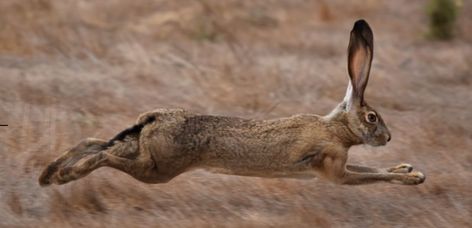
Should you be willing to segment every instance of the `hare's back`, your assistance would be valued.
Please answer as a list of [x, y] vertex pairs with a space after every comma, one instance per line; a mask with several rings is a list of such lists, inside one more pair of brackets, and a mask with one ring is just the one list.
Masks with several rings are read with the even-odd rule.
[[[166, 146], [168, 150], [190, 151], [196, 151], [207, 150], [215, 140], [228, 137], [239, 137], [244, 134], [243, 132], [253, 127], [257, 121], [249, 120], [236, 117], [217, 116], [209, 115], [202, 115], [186, 111], [182, 109], [160, 109], [142, 114], [138, 119], [138, 124], [142, 124], [151, 123], [149, 127], [145, 129], [145, 133], [144, 137], [153, 140], [160, 139], [158, 143], [162, 146]], [[150, 118], [154, 121], [149, 121]]]

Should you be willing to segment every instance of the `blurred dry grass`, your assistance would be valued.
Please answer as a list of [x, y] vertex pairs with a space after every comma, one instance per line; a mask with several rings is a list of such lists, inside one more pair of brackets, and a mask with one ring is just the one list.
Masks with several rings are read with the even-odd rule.
[[[347, 3], [343, 1], [244, 1], [190, 0], [168, 1], [157, 0], [123, 1], [22, 0], [0, 2], [0, 121], [11, 125], [0, 129], [0, 226], [131, 226], [188, 227], [293, 226], [297, 227], [330, 226], [364, 227], [393, 226], [472, 227], [472, 155], [470, 151], [472, 147], [472, 61], [471, 1], [465, 1], [458, 22], [456, 39], [447, 43], [426, 41], [427, 19], [424, 12], [426, 1], [362, 1]], [[384, 148], [357, 147], [352, 149], [350, 161], [373, 166], [390, 166], [402, 161], [411, 163], [429, 176], [425, 184], [413, 187], [381, 184], [362, 186], [338, 186], [319, 180], [264, 179], [210, 174], [203, 171], [187, 173], [164, 185], [145, 185], [113, 169], [104, 168], [79, 181], [63, 186], [40, 188], [37, 183], [38, 174], [46, 164], [69, 146], [86, 137], [109, 138], [132, 123], [139, 113], [159, 107], [182, 107], [196, 112], [257, 118], [273, 118], [303, 112], [326, 113], [342, 98], [347, 80], [345, 51], [352, 22], [359, 17], [367, 18], [373, 28], [376, 38], [376, 51], [367, 98], [383, 115], [393, 132], [393, 141]]]

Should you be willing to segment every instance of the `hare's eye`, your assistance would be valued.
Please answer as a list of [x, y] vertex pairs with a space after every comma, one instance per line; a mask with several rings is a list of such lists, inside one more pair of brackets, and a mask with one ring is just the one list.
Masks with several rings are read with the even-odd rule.
[[366, 118], [367, 122], [372, 123], [378, 122], [377, 121], [378, 119], [376, 114], [373, 112], [369, 112], [368, 114], [367, 112]]

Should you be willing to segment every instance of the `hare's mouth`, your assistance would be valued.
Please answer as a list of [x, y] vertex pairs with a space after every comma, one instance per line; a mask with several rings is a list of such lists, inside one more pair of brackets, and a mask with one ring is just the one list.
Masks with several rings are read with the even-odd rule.
[[368, 137], [365, 137], [364, 143], [369, 145], [372, 146], [376, 147], [380, 146], [384, 146], [386, 145], [388, 141], [385, 139], [380, 139]]
[[387, 144], [387, 140], [372, 140], [372, 142], [368, 144], [376, 147], [379, 146], [385, 146]]

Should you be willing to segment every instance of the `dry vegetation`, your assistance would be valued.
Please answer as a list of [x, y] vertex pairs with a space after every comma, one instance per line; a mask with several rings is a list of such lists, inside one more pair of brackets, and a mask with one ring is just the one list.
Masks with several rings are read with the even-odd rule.
[[[325, 226], [370, 227], [389, 226], [472, 227], [472, 108], [472, 58], [471, 1], [464, 1], [458, 20], [456, 39], [449, 42], [434, 42], [425, 38], [428, 22], [425, 12], [426, 1], [362, 1], [350, 3], [343, 1], [273, 1], [228, 0], [174, 1], [147, 0], [137, 1], [9, 0], [0, 2], [0, 122], [10, 124], [0, 129], [0, 226], [109, 226], [208, 227], [273, 226], [300, 227]], [[429, 177], [422, 186], [407, 186], [379, 184], [363, 186], [339, 186], [319, 180], [266, 179], [219, 175], [198, 171], [185, 174], [164, 185], [145, 185], [116, 170], [104, 167], [84, 179], [62, 186], [40, 188], [37, 182], [39, 173], [50, 160], [81, 139], [89, 136], [108, 138], [132, 124], [139, 113], [160, 107], [181, 107], [202, 113], [258, 118], [274, 118], [299, 113], [327, 113], [343, 96], [347, 81], [346, 56], [348, 33], [354, 20], [361, 17], [369, 20], [376, 37], [376, 50], [367, 98], [383, 115], [392, 131], [393, 139], [386, 147], [374, 148], [363, 146], [351, 149], [350, 161], [373, 166], [388, 166], [403, 161], [412, 163]]]

